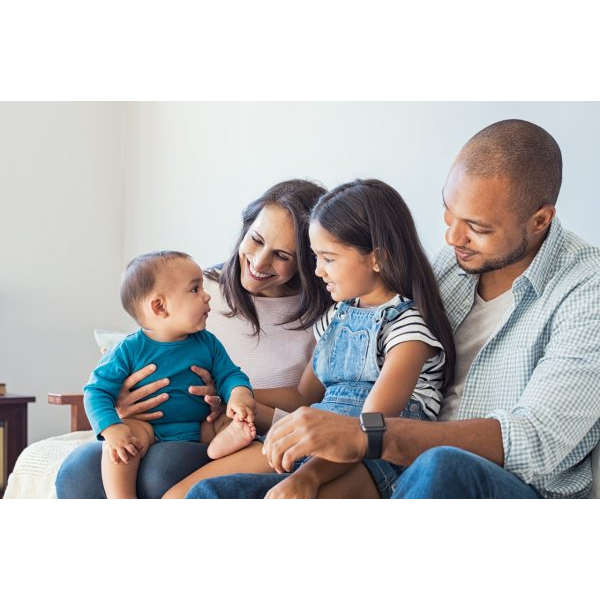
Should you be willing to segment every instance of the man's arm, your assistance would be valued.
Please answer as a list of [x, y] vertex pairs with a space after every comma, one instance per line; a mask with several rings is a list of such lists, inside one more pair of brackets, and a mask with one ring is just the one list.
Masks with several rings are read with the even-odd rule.
[[[363, 460], [367, 450], [367, 436], [360, 428], [358, 419], [303, 407], [273, 425], [262, 448], [272, 467], [279, 472], [288, 472], [296, 459], [310, 455], [334, 462], [348, 463]], [[450, 422], [429, 422], [398, 418], [387, 418], [387, 430], [384, 435], [382, 458], [397, 465], [408, 466], [423, 452], [433, 447], [449, 445], [472, 452], [502, 466], [504, 459], [501, 428], [496, 419], [481, 419]]]

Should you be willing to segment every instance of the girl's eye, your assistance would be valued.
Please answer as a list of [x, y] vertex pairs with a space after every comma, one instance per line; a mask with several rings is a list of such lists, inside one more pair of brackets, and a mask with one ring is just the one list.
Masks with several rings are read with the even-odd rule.
[[193, 292], [191, 293], [198, 293], [199, 287], [200, 286], [194, 286], [191, 291]]
[[286, 255], [279, 254], [275, 255], [281, 260], [284, 261], [288, 261], [291, 259]]
[[252, 235], [252, 239], [255, 244], [259, 245], [263, 245], [263, 244], [262, 240], [259, 239], [253, 236]]

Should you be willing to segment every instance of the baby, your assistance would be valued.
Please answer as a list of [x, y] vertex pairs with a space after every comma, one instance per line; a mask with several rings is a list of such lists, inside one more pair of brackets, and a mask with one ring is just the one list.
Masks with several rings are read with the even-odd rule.
[[[102, 357], [84, 389], [84, 403], [87, 415], [98, 438], [104, 440], [102, 458], [102, 476], [107, 498], [135, 498], [137, 473], [140, 461], [151, 444], [162, 441], [199, 441], [210, 444], [207, 453], [212, 457], [223, 456], [246, 446], [257, 436], [254, 423], [255, 401], [248, 378], [231, 360], [219, 340], [205, 329], [208, 315], [210, 297], [203, 289], [203, 271], [185, 252], [161, 251], [138, 256], [130, 262], [125, 271], [121, 286], [121, 300], [124, 308], [142, 328], [128, 336]], [[163, 416], [150, 423], [135, 419], [120, 419], [115, 408], [116, 399], [126, 378], [134, 372], [151, 363], [156, 366], [155, 372], [136, 387], [167, 377], [170, 384], [160, 391], [168, 394], [168, 400], [160, 406]], [[212, 374], [218, 393], [227, 403], [227, 415], [234, 418], [230, 425], [217, 432], [213, 424], [204, 420], [211, 410], [203, 398], [188, 394], [188, 387], [198, 384], [198, 377], [189, 369], [193, 365], [201, 366]]]

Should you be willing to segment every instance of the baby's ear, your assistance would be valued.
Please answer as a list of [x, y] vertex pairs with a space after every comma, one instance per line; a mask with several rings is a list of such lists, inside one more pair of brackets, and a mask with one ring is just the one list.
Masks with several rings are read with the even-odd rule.
[[165, 299], [163, 296], [156, 296], [150, 300], [150, 308], [153, 315], [159, 317], [165, 318], [169, 316], [168, 315]]

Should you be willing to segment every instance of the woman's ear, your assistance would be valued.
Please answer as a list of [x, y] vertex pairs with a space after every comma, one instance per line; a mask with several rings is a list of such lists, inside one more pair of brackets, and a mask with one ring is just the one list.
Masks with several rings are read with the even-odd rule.
[[166, 299], [161, 295], [155, 297], [150, 300], [150, 308], [153, 315], [159, 317], [165, 318], [169, 316], [166, 305]]

